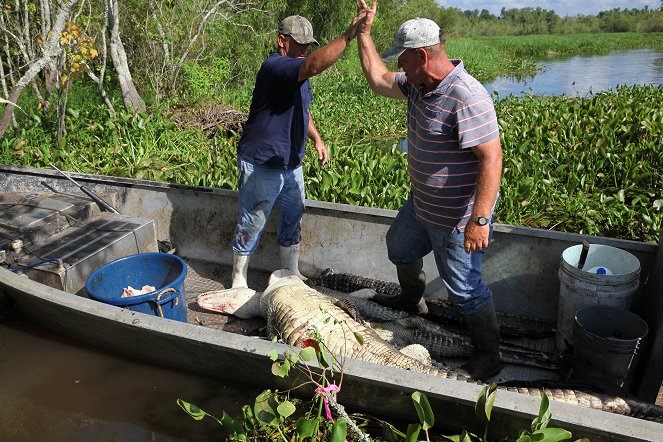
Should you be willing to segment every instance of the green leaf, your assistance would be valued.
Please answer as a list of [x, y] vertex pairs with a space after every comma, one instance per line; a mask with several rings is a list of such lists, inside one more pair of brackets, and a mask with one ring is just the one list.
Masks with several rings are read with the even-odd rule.
[[182, 400], [178, 398], [176, 403], [186, 412], [193, 418], [196, 420], [202, 420], [207, 414], [207, 413], [195, 405]]
[[314, 360], [315, 358], [315, 349], [312, 347], [306, 347], [300, 351], [299, 355], [302, 361], [306, 362], [310, 362]]
[[482, 421], [486, 422], [490, 422], [491, 414], [494, 403], [496, 396], [496, 392], [497, 388], [496, 384], [491, 384], [483, 388], [476, 403], [475, 408], [475, 413]]
[[539, 430], [532, 433], [531, 438], [532, 441], [545, 442], [557, 442], [566, 440], [571, 439], [572, 435], [571, 432], [561, 428], [547, 428]]
[[409, 424], [407, 430], [407, 432], [405, 438], [405, 442], [417, 442], [419, 434], [422, 428], [421, 425], [417, 424]]
[[431, 408], [427, 398], [424, 394], [416, 390], [411, 396], [419, 419], [422, 426], [425, 431], [433, 427], [435, 419]]
[[275, 425], [278, 423], [277, 414], [273, 408], [271, 402], [273, 394], [270, 390], [264, 390], [261, 394], [257, 396], [254, 405], [254, 409], [253, 411], [256, 419], [260, 422], [267, 425]]
[[291, 402], [287, 400], [278, 405], [277, 408], [278, 413], [282, 416], [282, 417], [287, 418], [293, 414], [296, 410], [296, 409], [295, 405]]
[[330, 438], [330, 442], [344, 442], [346, 438], [347, 434], [347, 422], [342, 420], [338, 420], [333, 423], [332, 429], [332, 433]]
[[323, 350], [318, 353], [317, 354], [318, 358], [318, 362], [321, 367], [326, 369], [331, 367], [332, 366], [332, 362], [333, 360], [330, 354], [326, 351]]
[[353, 334], [355, 338], [360, 345], [363, 345], [364, 343], [363, 335], [357, 332], [353, 332]]
[[303, 417], [297, 420], [296, 430], [297, 434], [302, 438], [307, 438], [311, 437], [316, 434], [320, 423], [320, 418], [310, 419], [303, 418]]
[[395, 442], [399, 441], [407, 436], [391, 424], [387, 422], [382, 422], [381, 426], [382, 434], [383, 438], [388, 442]]
[[[239, 440], [247, 440], [246, 433], [247, 430], [252, 430], [254, 426], [247, 421], [243, 421], [242, 419], [238, 418], [233, 420], [232, 430], [227, 432], [232, 435]], [[245, 427], [246, 424], [246, 429]]]
[[290, 361], [286, 360], [282, 362], [274, 362], [272, 365], [272, 374], [278, 377], [285, 378], [288, 374], [291, 366]]
[[479, 440], [476, 436], [471, 433], [468, 433], [467, 430], [463, 430], [462, 434], [447, 436], [443, 436], [444, 439], [449, 440], [455, 442], [474, 442], [472, 437], [473, 435], [475, 439]]
[[236, 432], [236, 431], [234, 423], [233, 418], [224, 411], [223, 412], [222, 416], [220, 420], [221, 424], [226, 432], [230, 434]]
[[622, 189], [620, 189], [617, 194], [616, 197], [618, 200], [619, 201], [623, 203], [625, 200], [625, 191]]
[[243, 420], [240, 418], [238, 418], [233, 421], [233, 425], [238, 426], [238, 422], [241, 423], [243, 422], [247, 429], [251, 430], [255, 427], [256, 419], [252, 408], [248, 405], [242, 406]]
[[538, 417], [533, 420], [532, 425], [532, 430], [538, 430], [546, 428], [551, 418], [552, 414], [550, 408], [549, 399], [544, 389], [541, 399], [540, 404], [539, 412]]
[[277, 350], [275, 349], [273, 349], [268, 352], [268, 356], [272, 361], [276, 361], [279, 359], [279, 355]]
[[300, 356], [296, 353], [294, 353], [290, 352], [289, 354], [288, 352], [287, 360], [293, 365], [298, 363], [300, 359]]

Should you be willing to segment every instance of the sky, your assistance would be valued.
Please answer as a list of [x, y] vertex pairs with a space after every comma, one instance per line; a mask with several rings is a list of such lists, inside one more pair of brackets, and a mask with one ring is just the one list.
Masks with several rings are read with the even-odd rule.
[[493, 14], [499, 16], [502, 7], [509, 9], [515, 8], [532, 7], [540, 7], [547, 10], [553, 10], [560, 16], [574, 16], [578, 14], [589, 15], [595, 15], [599, 12], [616, 8], [641, 9], [647, 6], [651, 9], [658, 9], [661, 5], [661, 0], [538, 0], [466, 0], [462, 1], [454, 0], [437, 0], [444, 7], [454, 7], [463, 10], [478, 10], [487, 9]]

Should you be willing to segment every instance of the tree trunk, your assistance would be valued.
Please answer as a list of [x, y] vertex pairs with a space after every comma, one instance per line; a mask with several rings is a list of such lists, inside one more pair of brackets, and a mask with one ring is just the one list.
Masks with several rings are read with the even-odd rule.
[[106, 0], [108, 9], [108, 18], [110, 33], [110, 52], [114, 67], [117, 73], [125, 107], [128, 111], [145, 111], [145, 104], [135, 87], [128, 65], [126, 53], [119, 33], [119, 17], [118, 4], [117, 0]]
[[[43, 75], [45, 88], [44, 99], [44, 108], [48, 109], [52, 92], [56, 86], [57, 82], [57, 69], [53, 60], [43, 69]], [[41, 32], [40, 36], [42, 41], [47, 41], [49, 31], [51, 27], [51, 19], [50, 0], [40, 0], [41, 22]]]
[[[106, 36], [108, 28], [108, 21], [102, 21], [102, 28], [100, 34], [102, 42], [100, 46], [101, 50], [101, 64], [99, 74], [97, 77], [92, 70], [88, 70], [87, 73], [88, 77], [94, 81], [97, 86], [99, 92], [102, 99], [112, 116], [117, 115], [113, 105], [107, 95], [104, 86], [104, 81], [108, 57], [108, 47], [106, 39]], [[105, 8], [104, 13], [107, 18], [109, 14], [108, 2], [104, 2]]]
[[[79, 0], [68, 0], [58, 12], [52, 29], [49, 38], [46, 43], [42, 57], [32, 64], [26, 72], [13, 87], [9, 95], [8, 100], [12, 103], [17, 103], [20, 96], [23, 90], [42, 70], [47, 65], [57, 56], [61, 49], [59, 43], [60, 35], [64, 29], [67, 20], [73, 7]], [[3, 137], [11, 122], [14, 112], [15, 104], [7, 104], [0, 118], [0, 138]]]

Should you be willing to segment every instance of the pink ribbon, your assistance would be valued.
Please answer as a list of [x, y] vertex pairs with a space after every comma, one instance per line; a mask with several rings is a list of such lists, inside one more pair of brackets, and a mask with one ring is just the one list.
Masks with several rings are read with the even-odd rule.
[[333, 418], [330, 410], [328, 401], [327, 397], [321, 393], [339, 392], [340, 389], [336, 384], [332, 384], [326, 387], [318, 386], [315, 391], [317, 393], [322, 395], [327, 419], [333, 422]]

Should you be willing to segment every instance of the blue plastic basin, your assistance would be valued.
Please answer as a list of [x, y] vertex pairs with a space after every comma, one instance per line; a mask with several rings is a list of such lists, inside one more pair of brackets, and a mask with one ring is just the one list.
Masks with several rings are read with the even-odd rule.
[[[171, 254], [159, 253], [142, 253], [121, 258], [111, 262], [94, 271], [86, 281], [86, 289], [88, 296], [92, 299], [134, 311], [162, 317], [187, 323], [187, 311], [184, 286], [184, 282], [187, 272], [186, 263], [179, 257]], [[122, 298], [123, 290], [129, 286], [140, 290], [145, 285], [155, 286], [157, 290], [141, 295]]]

